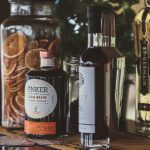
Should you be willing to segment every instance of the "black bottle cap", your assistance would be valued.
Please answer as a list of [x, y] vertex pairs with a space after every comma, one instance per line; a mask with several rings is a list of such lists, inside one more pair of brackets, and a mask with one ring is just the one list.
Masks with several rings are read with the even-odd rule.
[[88, 25], [88, 33], [100, 33], [101, 31], [101, 7], [92, 5], [93, 6], [89, 6], [87, 7], [87, 11]]
[[101, 22], [102, 30], [101, 28], [102, 32], [103, 37], [104, 36], [115, 37], [116, 36], [115, 27], [115, 16], [113, 12], [109, 11], [110, 12], [106, 11], [108, 12], [103, 12], [102, 15], [102, 24]]

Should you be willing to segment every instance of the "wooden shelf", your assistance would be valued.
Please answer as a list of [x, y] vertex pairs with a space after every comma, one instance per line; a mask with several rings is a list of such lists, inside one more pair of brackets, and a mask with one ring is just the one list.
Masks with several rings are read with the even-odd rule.
[[[40, 145], [46, 145], [63, 150], [74, 150], [81, 149], [79, 142], [79, 135], [71, 135], [67, 137], [62, 138], [58, 138], [54, 140], [50, 140], [32, 139], [27, 139], [24, 134], [23, 131], [24, 130], [17, 130], [5, 129], [1, 127], [0, 128], [0, 145], [19, 145], [23, 146], [27, 145], [32, 146], [37, 145], [37, 143]], [[150, 138], [143, 137], [132, 134], [123, 133], [119, 133], [118, 138], [114, 141], [111, 142], [111, 149], [114, 150], [150, 150]]]

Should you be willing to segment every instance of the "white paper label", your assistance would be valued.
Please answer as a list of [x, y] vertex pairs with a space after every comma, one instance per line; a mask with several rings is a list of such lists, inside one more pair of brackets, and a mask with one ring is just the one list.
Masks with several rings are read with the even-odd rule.
[[80, 66], [79, 69], [79, 132], [88, 133], [95, 133], [95, 68], [93, 67], [86, 67]]
[[28, 116], [32, 118], [42, 118], [47, 116], [51, 113], [52, 113], [55, 108], [56, 108], [57, 102], [57, 95], [56, 91], [52, 85], [45, 81], [37, 79], [31, 79], [27, 81], [25, 85], [25, 110]]

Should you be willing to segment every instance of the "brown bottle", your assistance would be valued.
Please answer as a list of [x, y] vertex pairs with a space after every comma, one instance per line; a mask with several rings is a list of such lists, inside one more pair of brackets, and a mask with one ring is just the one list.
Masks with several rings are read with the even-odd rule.
[[26, 75], [25, 94], [25, 110], [26, 114], [25, 123], [25, 132], [28, 137], [45, 138], [50, 138], [58, 136], [67, 134], [67, 128], [68, 104], [68, 78], [66, 72], [59, 68], [59, 69], [54, 66], [54, 58], [50, 56], [49, 56], [48, 52], [44, 51], [43, 53], [41, 50], [40, 54], [40, 58], [41, 70], [33, 70], [29, 71]]

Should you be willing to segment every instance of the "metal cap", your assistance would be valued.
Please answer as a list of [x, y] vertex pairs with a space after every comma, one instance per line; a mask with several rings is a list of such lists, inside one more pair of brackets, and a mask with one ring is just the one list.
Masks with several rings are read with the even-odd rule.
[[92, 5], [87, 7], [87, 11], [88, 25], [88, 32], [91, 33], [100, 33], [101, 31], [101, 7], [100, 6], [96, 6]]

